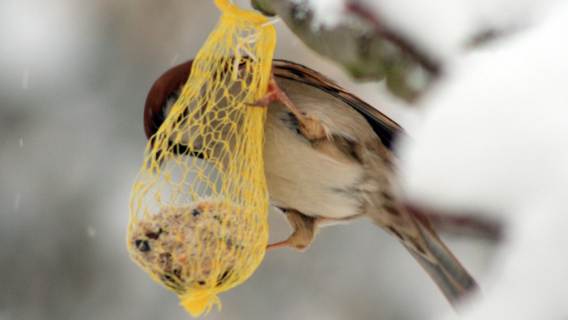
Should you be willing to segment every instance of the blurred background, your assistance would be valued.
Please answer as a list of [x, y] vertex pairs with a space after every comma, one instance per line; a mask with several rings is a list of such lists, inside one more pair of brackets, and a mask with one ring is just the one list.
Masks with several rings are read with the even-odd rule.
[[[78, 1], [66, 0], [2, 0], [0, 5], [0, 236], [0, 319], [189, 319], [175, 296], [150, 280], [128, 257], [125, 244], [130, 188], [141, 162], [146, 141], [142, 125], [143, 107], [147, 91], [157, 77], [169, 67], [193, 57], [215, 24], [218, 14], [211, 1], [165, 0]], [[210, 312], [207, 319], [420, 319], [449, 310], [449, 306], [428, 277], [395, 240], [364, 219], [351, 224], [324, 229], [308, 252], [300, 253], [284, 249], [270, 253], [254, 276], [242, 286], [222, 295], [223, 310]], [[377, 83], [354, 84], [341, 70], [312, 53], [279, 22], [279, 42], [276, 56], [305, 64], [322, 72], [349, 88], [412, 131], [413, 111], [385, 93]], [[482, 281], [491, 256], [491, 245], [480, 240], [449, 238], [448, 243], [470, 271]], [[274, 213], [271, 217], [271, 238], [282, 239], [290, 232], [283, 218]]]

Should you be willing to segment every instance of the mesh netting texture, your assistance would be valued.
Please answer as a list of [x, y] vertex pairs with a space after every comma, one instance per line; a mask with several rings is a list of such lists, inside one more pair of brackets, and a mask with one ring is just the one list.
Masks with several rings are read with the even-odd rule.
[[263, 259], [268, 241], [268, 195], [264, 173], [263, 152], [263, 139], [266, 108], [253, 105], [266, 94], [270, 78], [272, 57], [276, 40], [275, 30], [265, 17], [253, 12], [241, 10], [224, 0], [215, 0], [222, 13], [219, 23], [195, 58], [189, 78], [160, 129], [148, 142], [143, 163], [132, 190], [127, 241], [131, 257], [154, 279], [179, 295], [182, 304], [191, 315], [198, 316], [220, 302], [216, 295], [239, 285], [251, 276]]

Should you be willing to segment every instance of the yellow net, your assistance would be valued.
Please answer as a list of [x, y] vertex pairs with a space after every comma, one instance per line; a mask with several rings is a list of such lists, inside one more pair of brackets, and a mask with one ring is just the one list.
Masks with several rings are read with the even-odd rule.
[[263, 259], [268, 239], [268, 199], [263, 160], [263, 138], [266, 109], [252, 105], [266, 94], [271, 72], [271, 62], [276, 40], [275, 30], [266, 18], [254, 12], [241, 10], [225, 0], [215, 0], [216, 5], [223, 12], [219, 22], [194, 60], [190, 77], [161, 127], [148, 143], [143, 164], [132, 190], [128, 234], [128, 248], [132, 258], [153, 278], [178, 294], [185, 309], [193, 316], [198, 316], [216, 304], [220, 305], [217, 294], [239, 285], [252, 275]]

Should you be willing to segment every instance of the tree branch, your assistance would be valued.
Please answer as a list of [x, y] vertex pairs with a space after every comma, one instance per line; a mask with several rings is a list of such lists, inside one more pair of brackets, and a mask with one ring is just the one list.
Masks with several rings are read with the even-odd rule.
[[482, 218], [477, 215], [471, 214], [453, 214], [437, 212], [427, 209], [410, 205], [407, 205], [406, 208], [410, 213], [420, 218], [429, 220], [434, 226], [436, 230], [442, 233], [448, 234], [461, 237], [467, 236], [497, 242], [502, 241], [504, 234], [503, 226], [498, 222]]
[[353, 3], [347, 4], [345, 11], [345, 16], [339, 24], [333, 27], [319, 26], [315, 25], [314, 14], [310, 5], [310, 0], [252, 0], [253, 7], [267, 15], [278, 15], [297, 36], [309, 47], [321, 55], [330, 59], [343, 66], [354, 78], [366, 80], [386, 80], [387, 87], [393, 94], [410, 102], [414, 101], [437, 77], [441, 71], [441, 65], [423, 53], [402, 35], [382, 24], [380, 20], [360, 5]]

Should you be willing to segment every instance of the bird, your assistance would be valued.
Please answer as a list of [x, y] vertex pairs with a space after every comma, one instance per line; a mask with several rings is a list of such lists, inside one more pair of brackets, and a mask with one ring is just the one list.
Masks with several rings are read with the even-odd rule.
[[[265, 173], [271, 205], [282, 210], [293, 230], [288, 239], [268, 245], [268, 249], [288, 247], [303, 251], [311, 244], [320, 228], [329, 225], [348, 222], [356, 218], [367, 217], [398, 240], [426, 271], [452, 306], [456, 306], [467, 296], [479, 290], [475, 280], [439, 237], [427, 217], [411, 214], [401, 198], [396, 179], [397, 160], [394, 148], [396, 139], [406, 133], [397, 123], [369, 104], [365, 102], [320, 73], [308, 67], [288, 60], [273, 59], [271, 80], [266, 96], [255, 103], [267, 108], [264, 153]], [[148, 140], [157, 132], [181, 93], [181, 89], [190, 75], [193, 61], [190, 60], [169, 69], [155, 81], [148, 93], [144, 110], [144, 130]], [[199, 150], [189, 150], [191, 155], [202, 156]], [[189, 146], [180, 146], [177, 150], [186, 150]]]

